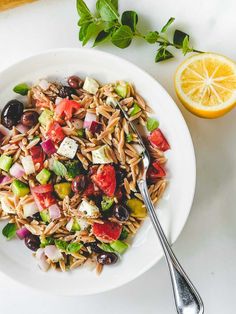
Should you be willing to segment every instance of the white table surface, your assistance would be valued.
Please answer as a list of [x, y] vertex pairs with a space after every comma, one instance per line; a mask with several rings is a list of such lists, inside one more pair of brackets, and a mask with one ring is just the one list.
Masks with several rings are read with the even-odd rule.
[[[109, 45], [98, 48], [121, 56], [137, 64], [155, 77], [168, 91], [177, 102], [189, 126], [195, 147], [197, 162], [197, 185], [194, 203], [187, 223], [181, 235], [173, 247], [183, 265], [203, 297], [207, 314], [235, 314], [236, 252], [236, 168], [235, 164], [236, 124], [236, 110], [222, 118], [213, 121], [200, 119], [185, 111], [176, 98], [173, 88], [173, 73], [182, 56], [160, 65], [153, 62], [156, 47], [138, 41], [127, 49], [120, 50]], [[95, 296], [79, 297], [60, 297], [45, 295], [25, 288], [0, 273], [0, 313], [9, 314], [87, 313], [106, 314], [134, 313], [139, 314], [168, 314], [175, 313], [168, 272], [163, 258], [157, 265], [136, 280], [116, 290]], [[0, 14], [0, 70], [20, 59], [46, 49], [64, 47], [80, 47], [77, 37], [77, 17], [74, 0], [42, 0], [36, 3], [5, 12]], [[176, 17], [176, 25], [191, 34], [198, 49], [223, 53], [234, 59], [236, 46], [235, 37], [235, 16], [236, 3], [231, 0], [182, 0], [148, 1], [120, 0], [122, 9], [135, 9], [139, 14], [143, 30], [158, 29], [171, 15]], [[94, 0], [86, 0], [92, 4]]]

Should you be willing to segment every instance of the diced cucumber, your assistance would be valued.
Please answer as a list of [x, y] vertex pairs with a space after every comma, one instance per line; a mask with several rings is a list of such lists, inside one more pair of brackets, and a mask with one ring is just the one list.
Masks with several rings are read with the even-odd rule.
[[132, 109], [131, 107], [130, 115], [131, 117], [135, 115], [139, 112], [141, 111], [141, 109], [137, 103], [135, 102], [133, 105]]
[[123, 98], [127, 97], [128, 89], [128, 88], [127, 84], [117, 84], [115, 88], [115, 91], [119, 96]]
[[40, 123], [41, 124], [44, 126], [48, 126], [53, 120], [53, 112], [47, 109], [44, 109], [40, 116], [39, 116], [38, 120]]
[[8, 172], [11, 167], [13, 160], [10, 156], [4, 155], [3, 154], [0, 158], [0, 169], [4, 170], [4, 171]]
[[40, 216], [43, 221], [43, 222], [48, 223], [50, 222], [50, 217], [48, 211], [49, 210], [44, 210], [40, 212]]
[[64, 199], [65, 197], [70, 195], [71, 193], [71, 183], [67, 182], [62, 182], [64, 183], [59, 183], [54, 185], [54, 187], [55, 191], [60, 199]]
[[103, 196], [103, 198], [101, 204], [102, 211], [106, 211], [109, 210], [112, 206], [114, 202], [114, 199], [107, 196]]
[[49, 181], [51, 174], [51, 172], [50, 171], [46, 169], [42, 169], [38, 174], [36, 177], [37, 181], [41, 184], [45, 184]]
[[16, 180], [13, 181], [11, 186], [13, 194], [19, 197], [22, 197], [26, 195], [30, 192], [30, 190], [28, 186], [28, 185], [21, 181], [16, 179]]
[[74, 219], [71, 231], [76, 232], [76, 231], [80, 231], [81, 229], [81, 228], [77, 220], [78, 219]]
[[127, 249], [128, 248], [128, 244], [119, 240], [117, 240], [111, 243], [110, 244], [111, 248], [120, 254], [123, 254]]

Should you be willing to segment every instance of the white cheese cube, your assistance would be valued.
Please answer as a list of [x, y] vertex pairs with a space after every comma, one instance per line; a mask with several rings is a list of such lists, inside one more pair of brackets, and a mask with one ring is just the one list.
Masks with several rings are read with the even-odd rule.
[[23, 204], [23, 212], [24, 218], [31, 217], [36, 213], [40, 211], [39, 210], [35, 202], [28, 202], [30, 203]]
[[105, 164], [112, 163], [113, 161], [107, 154], [106, 149], [107, 151], [108, 147], [109, 146], [105, 145], [97, 149], [92, 151], [92, 159], [94, 164]]
[[82, 230], [83, 230], [87, 229], [89, 225], [86, 220], [87, 219], [81, 218], [77, 218], [77, 221], [81, 229]]
[[78, 209], [81, 212], [87, 217], [92, 218], [96, 218], [100, 216], [100, 212], [97, 206], [95, 205], [90, 204], [88, 201], [84, 200], [83, 200]]
[[118, 104], [118, 100], [116, 98], [109, 96], [108, 96], [106, 100], [106, 104], [114, 107], [115, 108]]
[[65, 157], [72, 159], [74, 158], [78, 148], [78, 145], [75, 140], [72, 139], [66, 136], [60, 145], [57, 151], [57, 153]]
[[87, 91], [87, 92], [92, 94], [96, 94], [99, 88], [99, 85], [97, 81], [89, 77], [86, 77], [83, 87], [83, 89]]
[[32, 157], [28, 155], [29, 156], [22, 157], [21, 161], [25, 172], [28, 176], [29, 175], [35, 173], [35, 168]]

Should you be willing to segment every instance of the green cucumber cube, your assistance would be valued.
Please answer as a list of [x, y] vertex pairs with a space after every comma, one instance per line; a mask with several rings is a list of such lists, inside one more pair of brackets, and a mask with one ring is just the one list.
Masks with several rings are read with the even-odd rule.
[[50, 222], [50, 217], [48, 211], [49, 210], [44, 210], [40, 212], [40, 216], [43, 221], [43, 222], [48, 223]]
[[115, 90], [115, 91], [120, 97], [125, 98], [127, 95], [128, 91], [127, 84], [123, 85], [120, 84], [116, 85]]
[[45, 126], [49, 125], [53, 120], [53, 112], [47, 109], [45, 109], [41, 114], [38, 119], [38, 120], [40, 123], [41, 124]]
[[11, 167], [13, 160], [12, 158], [6, 155], [2, 155], [0, 158], [0, 169], [4, 170], [4, 171], [8, 172]]
[[26, 195], [30, 192], [30, 190], [28, 186], [28, 185], [23, 182], [19, 180], [15, 179], [12, 183], [11, 187], [14, 194], [15, 195], [19, 197], [22, 197]]
[[127, 249], [128, 248], [128, 244], [119, 240], [117, 240], [111, 243], [110, 244], [111, 248], [120, 254], [123, 254]]
[[36, 177], [37, 181], [41, 184], [45, 184], [49, 181], [51, 174], [51, 172], [50, 171], [46, 169], [42, 169], [38, 174]]

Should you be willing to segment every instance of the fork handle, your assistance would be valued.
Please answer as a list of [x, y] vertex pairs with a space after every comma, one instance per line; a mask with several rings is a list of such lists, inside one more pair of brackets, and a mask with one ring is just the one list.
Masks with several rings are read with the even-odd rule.
[[158, 218], [155, 211], [154, 207], [150, 198], [147, 185], [146, 180], [140, 180], [138, 183], [139, 188], [153, 225], [161, 243], [165, 256], [169, 269], [171, 278], [177, 313], [182, 314], [204, 314], [204, 306], [200, 296], [196, 289], [181, 266], [173, 252], [169, 244], [161, 226]]

